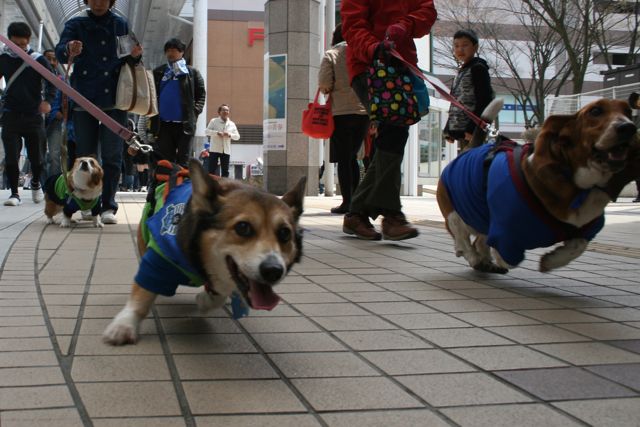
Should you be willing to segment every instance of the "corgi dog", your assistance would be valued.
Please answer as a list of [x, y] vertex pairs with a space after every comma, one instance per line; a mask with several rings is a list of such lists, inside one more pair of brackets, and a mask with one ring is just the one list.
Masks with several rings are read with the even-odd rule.
[[44, 213], [49, 224], [55, 223], [53, 217], [62, 211], [63, 215], [59, 227], [66, 228], [71, 226], [73, 213], [79, 210], [91, 210], [92, 219], [94, 227], [104, 227], [99, 215], [101, 206], [100, 197], [102, 193], [104, 172], [96, 159], [92, 157], [79, 157], [75, 161], [70, 171], [66, 174], [57, 174], [48, 178], [44, 185], [45, 203]]
[[280, 198], [235, 180], [215, 179], [206, 173], [198, 161], [192, 159], [189, 164], [189, 179], [165, 192], [166, 183], [160, 185], [154, 190], [155, 202], [148, 202], [145, 206], [138, 231], [138, 250], [142, 258], [128, 301], [104, 331], [104, 341], [115, 346], [137, 342], [139, 324], [148, 313], [157, 295], [173, 296], [179, 284], [204, 287], [195, 298], [199, 309], [205, 311], [222, 306], [231, 296], [235, 319], [237, 306], [271, 310], [277, 305], [280, 299], [273, 289], [300, 259], [302, 251], [302, 231], [299, 224], [299, 219], [303, 211], [306, 177], [302, 178], [293, 189]]
[[636, 125], [632, 122], [630, 104], [620, 100], [599, 99], [583, 107], [575, 114], [549, 116], [544, 122], [533, 144], [520, 145], [500, 137], [495, 143], [480, 145], [481, 136], [471, 144], [472, 148], [459, 156], [444, 169], [436, 191], [437, 200], [448, 230], [453, 237], [456, 255], [464, 257], [472, 268], [483, 272], [505, 273], [523, 260], [526, 250], [551, 246], [561, 243], [540, 258], [539, 270], [544, 272], [564, 266], [581, 255], [589, 242], [604, 227], [604, 210], [607, 204], [615, 199], [625, 184], [640, 174], [639, 147]]

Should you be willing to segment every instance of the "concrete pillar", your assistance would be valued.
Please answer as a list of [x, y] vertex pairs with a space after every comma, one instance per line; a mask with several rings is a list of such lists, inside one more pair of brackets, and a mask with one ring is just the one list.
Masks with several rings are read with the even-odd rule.
[[[208, 32], [208, 0], [193, 0], [194, 9], [193, 24], [193, 52], [192, 56], [193, 60], [193, 67], [199, 71], [206, 85], [207, 79], [207, 54]], [[203, 148], [206, 138], [205, 133], [207, 113], [207, 103], [198, 118], [196, 125], [196, 130], [194, 138], [193, 148], [196, 157]]]
[[[335, 0], [323, 0], [322, 2], [325, 7], [321, 7], [321, 15], [324, 15], [324, 50], [327, 50], [331, 45], [333, 31], [335, 27]], [[324, 196], [329, 197], [334, 196], [335, 177], [335, 170], [334, 163], [330, 163], [330, 140], [324, 140], [324, 150], [325, 170], [323, 178], [324, 179], [325, 191]]]
[[[307, 195], [318, 195], [319, 145], [320, 141], [306, 136], [301, 131], [301, 120], [302, 114], [317, 88], [317, 76], [323, 47], [319, 15], [320, 11], [320, 0], [267, 0], [265, 4], [265, 56], [287, 54], [285, 101], [286, 109], [286, 128], [283, 136], [284, 146], [273, 148], [270, 133], [265, 130], [264, 151], [264, 180], [266, 190], [275, 194], [282, 194], [292, 187], [303, 174], [307, 176]], [[265, 86], [268, 86], [269, 67], [265, 65], [266, 81]], [[268, 96], [269, 87], [265, 87], [265, 97]]]

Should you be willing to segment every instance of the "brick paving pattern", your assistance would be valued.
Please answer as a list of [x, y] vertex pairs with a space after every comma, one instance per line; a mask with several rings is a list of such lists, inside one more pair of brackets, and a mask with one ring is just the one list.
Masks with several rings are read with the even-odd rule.
[[606, 228], [584, 255], [566, 267], [545, 275], [537, 271], [537, 258], [543, 251], [529, 253], [523, 265], [504, 276], [476, 273], [453, 254], [451, 238], [446, 233], [433, 196], [403, 199], [409, 219], [419, 224], [420, 237], [403, 242], [364, 242], [341, 233], [341, 217], [328, 213], [338, 198], [307, 198], [304, 222], [304, 259], [276, 289], [284, 301], [271, 312], [252, 311], [250, 317], [234, 321], [227, 307], [204, 315], [197, 312], [193, 289], [181, 288], [174, 298], [159, 297], [151, 315], [142, 323], [141, 340], [135, 346], [111, 347], [101, 342], [101, 332], [126, 301], [137, 263], [134, 238], [144, 196], [121, 193], [120, 224], [94, 230], [88, 221], [67, 229], [46, 225], [40, 207], [27, 201], [18, 208], [0, 207], [0, 311], [0, 426], [10, 426], [350, 426], [640, 426], [640, 281], [639, 204], [619, 203], [609, 208]]

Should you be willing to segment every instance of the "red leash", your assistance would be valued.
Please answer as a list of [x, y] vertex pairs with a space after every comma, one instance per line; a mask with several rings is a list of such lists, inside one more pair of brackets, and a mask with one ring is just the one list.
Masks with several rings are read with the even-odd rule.
[[6, 45], [24, 61], [44, 78], [56, 87], [63, 93], [68, 96], [95, 118], [97, 119], [115, 134], [124, 139], [127, 144], [145, 153], [152, 151], [152, 146], [142, 143], [140, 137], [135, 133], [123, 126], [112, 118], [57, 76], [39, 63], [23, 50], [7, 38], [0, 34], [0, 41]]
[[399, 60], [411, 70], [417, 77], [421, 78], [430, 84], [441, 96], [460, 109], [475, 123], [482, 129], [486, 131], [490, 131], [491, 124], [483, 120], [462, 104], [446, 90], [441, 87], [432, 81], [426, 76], [424, 71], [404, 59], [400, 53], [394, 48], [390, 48], [390, 54]]

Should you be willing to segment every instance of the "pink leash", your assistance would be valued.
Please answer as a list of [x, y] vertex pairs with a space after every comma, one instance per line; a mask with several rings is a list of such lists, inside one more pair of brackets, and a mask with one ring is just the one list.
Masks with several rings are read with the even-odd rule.
[[115, 134], [122, 138], [130, 146], [145, 153], [152, 151], [152, 147], [147, 144], [143, 144], [139, 136], [134, 132], [130, 131], [105, 113], [68, 84], [47, 69], [35, 60], [22, 49], [4, 36], [0, 34], [0, 41], [6, 45], [44, 78], [66, 95], [68, 96], [95, 118], [97, 119]]
[[421, 69], [405, 60], [399, 52], [393, 47], [390, 51], [391, 55], [398, 59], [412, 71], [417, 77], [421, 78], [430, 84], [441, 96], [460, 109], [483, 130], [488, 131], [492, 130], [491, 128], [491, 124], [483, 120], [462, 104], [447, 91], [429, 79]]

